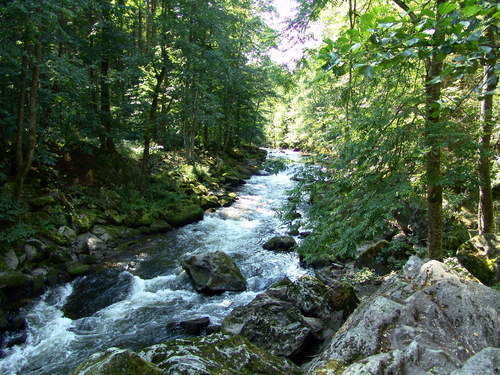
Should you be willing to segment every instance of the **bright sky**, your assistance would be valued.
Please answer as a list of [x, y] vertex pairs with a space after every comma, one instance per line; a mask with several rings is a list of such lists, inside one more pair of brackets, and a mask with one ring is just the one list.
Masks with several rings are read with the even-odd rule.
[[313, 37], [309, 39], [303, 37], [305, 35], [291, 35], [285, 31], [289, 20], [296, 16], [296, 10], [298, 6], [296, 0], [272, 0], [273, 4], [276, 9], [276, 14], [267, 20], [270, 26], [279, 31], [282, 35], [281, 41], [277, 49], [271, 50], [270, 55], [271, 59], [275, 62], [282, 65], [286, 65], [292, 69], [296, 62], [301, 58], [303, 53], [306, 48], [310, 48], [318, 46], [321, 34], [321, 28], [318, 24], [312, 25], [308, 31]]

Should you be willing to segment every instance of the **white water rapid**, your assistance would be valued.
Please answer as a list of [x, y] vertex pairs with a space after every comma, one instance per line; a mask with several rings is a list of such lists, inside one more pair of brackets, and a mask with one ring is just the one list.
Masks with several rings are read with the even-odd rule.
[[[297, 254], [274, 253], [262, 249], [262, 244], [271, 237], [286, 232], [286, 228], [276, 215], [276, 209], [282, 205], [287, 197], [286, 192], [294, 183], [291, 179], [296, 169], [300, 167], [300, 155], [292, 152], [281, 153], [272, 151], [269, 156], [287, 157], [292, 162], [286, 170], [274, 175], [253, 176], [239, 190], [239, 199], [231, 207], [223, 208], [209, 214], [201, 221], [144, 242], [144, 250], [131, 259], [118, 259], [126, 270], [112, 275], [115, 287], [102, 293], [99, 299], [109, 293], [114, 302], [86, 317], [73, 320], [64, 316], [62, 308], [76, 287], [74, 282], [49, 290], [32, 306], [25, 310], [25, 316], [28, 322], [28, 338], [26, 344], [8, 349], [6, 357], [0, 360], [0, 374], [44, 375], [67, 374], [90, 355], [110, 347], [119, 347], [135, 349], [187, 335], [168, 327], [167, 323], [209, 316], [212, 325], [217, 325], [233, 308], [247, 303], [268, 286], [286, 276], [293, 280], [308, 272], [301, 268]], [[179, 260], [184, 254], [221, 250], [232, 256], [248, 281], [248, 290], [241, 293], [227, 293], [217, 296], [204, 296], [195, 292], [179, 265]], [[81, 301], [82, 305], [95, 303], [91, 299]]]

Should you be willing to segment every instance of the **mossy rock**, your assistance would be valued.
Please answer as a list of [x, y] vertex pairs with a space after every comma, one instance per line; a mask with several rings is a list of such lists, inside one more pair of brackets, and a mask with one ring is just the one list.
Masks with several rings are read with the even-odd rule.
[[341, 361], [334, 360], [330, 360], [326, 365], [321, 368], [317, 369], [313, 374], [314, 375], [341, 375], [347, 367], [347, 364]]
[[202, 219], [204, 215], [204, 210], [200, 206], [192, 204], [188, 204], [181, 207], [174, 211], [167, 212], [165, 215], [165, 220], [173, 227], [178, 227], [192, 223], [198, 221]]
[[493, 234], [487, 234], [483, 235], [478, 235], [461, 245], [457, 252], [457, 257], [461, 264], [473, 275], [486, 285], [492, 285], [496, 282], [500, 281], [498, 275], [499, 271], [500, 249], [500, 236]]
[[90, 271], [91, 267], [91, 266], [87, 264], [78, 263], [74, 263], [67, 266], [67, 270], [68, 274], [74, 277], [76, 277], [84, 275]]
[[103, 352], [94, 354], [86, 361], [79, 366], [73, 371], [72, 375], [161, 375], [162, 371], [153, 364], [146, 361], [132, 351], [115, 348], [111, 348]]
[[164, 375], [257, 375], [301, 375], [300, 369], [289, 361], [272, 355], [240, 336], [232, 336], [224, 334], [214, 334], [208, 336], [190, 339], [180, 339], [157, 345], [145, 349], [138, 354], [146, 360], [155, 364], [162, 369]]
[[17, 271], [6, 271], [4, 272], [0, 272], [0, 288], [21, 288], [26, 287], [30, 285], [32, 281], [31, 277], [21, 272]]
[[89, 231], [94, 225], [100, 221], [100, 213], [95, 210], [85, 210], [78, 213], [75, 213], [71, 215], [72, 222], [74, 227], [78, 233], [83, 233]]

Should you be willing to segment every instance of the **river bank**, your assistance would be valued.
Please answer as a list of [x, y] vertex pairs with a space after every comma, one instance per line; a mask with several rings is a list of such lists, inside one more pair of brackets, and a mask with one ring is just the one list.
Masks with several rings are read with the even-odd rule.
[[[0, 247], [0, 350], [22, 343], [27, 338], [25, 321], [17, 316], [19, 309], [32, 303], [33, 299], [42, 294], [46, 289], [106, 267], [104, 259], [128, 252], [140, 243], [144, 236], [168, 232], [185, 225], [202, 219], [206, 210], [229, 205], [238, 197], [234, 190], [260, 169], [266, 153], [259, 149], [249, 147], [222, 154], [204, 155], [203, 161], [190, 162], [177, 153], [160, 153], [156, 155], [155, 168], [145, 187], [138, 187], [136, 182], [137, 164], [133, 159], [115, 155], [111, 160], [103, 160], [101, 155], [92, 160], [82, 155], [68, 155], [53, 172], [58, 178], [49, 182], [50, 177], [37, 181], [35, 176], [24, 204], [19, 206], [13, 223], [5, 218], [10, 211], [5, 212], [2, 218], [4, 226]], [[3, 198], [9, 192], [3, 191]]]

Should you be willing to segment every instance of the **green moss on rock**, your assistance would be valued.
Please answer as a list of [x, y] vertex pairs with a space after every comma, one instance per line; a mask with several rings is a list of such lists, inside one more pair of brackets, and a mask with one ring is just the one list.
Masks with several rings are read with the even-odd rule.
[[72, 375], [158, 375], [162, 374], [161, 370], [153, 364], [146, 361], [132, 351], [114, 348], [112, 348], [102, 353], [97, 353], [93, 355], [86, 361], [73, 371]]
[[204, 212], [200, 206], [192, 204], [187, 204], [180, 207], [175, 210], [165, 213], [165, 219], [170, 225], [174, 227], [178, 227], [192, 223], [200, 220], [203, 218]]
[[24, 287], [29, 286], [32, 280], [29, 276], [21, 272], [17, 271], [8, 271], [4, 272], [0, 272], [0, 288], [20, 288]]
[[484, 235], [479, 235], [464, 243], [457, 251], [457, 258], [463, 266], [483, 283], [487, 285], [491, 285], [499, 281], [497, 278], [498, 266], [500, 250], [500, 236], [492, 234], [486, 234]]
[[223, 334], [214, 334], [209, 336], [191, 339], [181, 339], [153, 346], [143, 350], [138, 354], [144, 359], [157, 365], [165, 375], [254, 375], [298, 375], [302, 372], [293, 364], [285, 359], [274, 356], [254, 345], [241, 336], [231, 336]]

